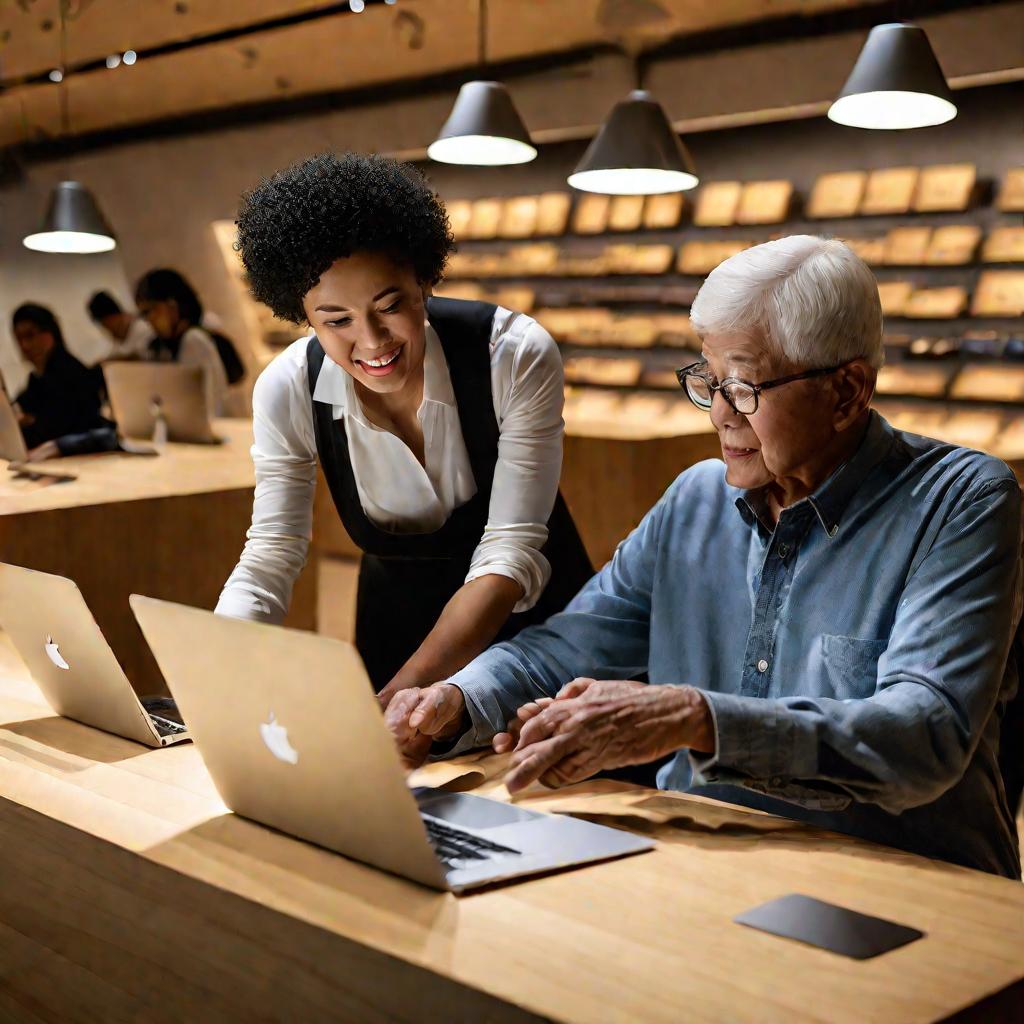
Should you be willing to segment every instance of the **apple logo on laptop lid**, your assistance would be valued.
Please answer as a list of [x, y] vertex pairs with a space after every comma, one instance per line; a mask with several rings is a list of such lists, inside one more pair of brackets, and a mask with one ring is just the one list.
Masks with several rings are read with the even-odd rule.
[[70, 666], [66, 661], [60, 652], [58, 643], [54, 642], [51, 636], [48, 635], [44, 647], [45, 652], [52, 663], [58, 668], [62, 670], [70, 670]]
[[279, 760], [293, 765], [297, 763], [299, 754], [289, 742], [286, 728], [277, 722], [275, 715], [271, 710], [268, 722], [260, 724], [260, 734], [269, 751]]

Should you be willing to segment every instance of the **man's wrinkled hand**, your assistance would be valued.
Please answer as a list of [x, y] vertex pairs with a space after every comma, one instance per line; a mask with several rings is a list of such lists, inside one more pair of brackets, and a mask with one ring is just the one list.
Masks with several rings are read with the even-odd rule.
[[579, 782], [603, 770], [645, 763], [685, 747], [710, 754], [714, 746], [713, 728], [707, 703], [695, 688], [684, 686], [654, 686], [633, 681], [575, 680], [561, 692], [576, 695], [559, 696], [523, 721], [505, 781], [509, 792], [518, 792], [537, 780], [552, 788]]
[[[492, 741], [493, 750], [497, 753], [507, 753], [517, 746], [523, 726], [547, 707], [555, 700], [569, 699], [583, 695], [589, 687], [597, 681], [591, 678], [577, 678], [566, 684], [554, 697], [541, 697], [520, 707], [514, 718], [510, 720], [505, 731], [495, 735]], [[643, 686], [646, 684], [633, 681], [615, 681], [626, 687]]]

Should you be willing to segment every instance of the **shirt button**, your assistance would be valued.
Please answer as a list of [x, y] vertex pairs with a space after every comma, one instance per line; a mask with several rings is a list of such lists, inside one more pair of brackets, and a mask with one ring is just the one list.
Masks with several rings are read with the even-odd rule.
[[768, 660], [762, 659], [758, 661], [756, 668], [759, 672], [763, 673], [768, 670], [769, 665]]
[[778, 549], [779, 557], [784, 559], [787, 555], [789, 551], [789, 546], [786, 544], [781, 544]]

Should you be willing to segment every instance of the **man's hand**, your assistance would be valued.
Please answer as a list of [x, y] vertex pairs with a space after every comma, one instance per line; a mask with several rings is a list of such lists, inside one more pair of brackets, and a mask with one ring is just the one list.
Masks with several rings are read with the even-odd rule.
[[707, 754], [714, 750], [714, 732], [709, 708], [697, 689], [685, 686], [651, 685], [630, 681], [576, 680], [563, 690], [576, 696], [559, 697], [529, 716], [521, 727], [505, 783], [510, 792], [518, 792], [537, 780], [553, 788], [579, 782], [602, 770], [647, 762], [686, 747]]
[[408, 688], [397, 691], [387, 706], [384, 720], [394, 737], [405, 766], [410, 769], [422, 765], [434, 741], [454, 738], [464, 727], [466, 711], [462, 691], [452, 684], [438, 683], [425, 688]]
[[[492, 741], [493, 750], [497, 753], [507, 753], [517, 746], [523, 726], [554, 701], [581, 696], [596, 680], [589, 678], [577, 678], [564, 686], [554, 697], [541, 697], [520, 707], [515, 717], [508, 724], [506, 731], [495, 735]], [[647, 685], [636, 681], [621, 681], [621, 685], [628, 687]]]

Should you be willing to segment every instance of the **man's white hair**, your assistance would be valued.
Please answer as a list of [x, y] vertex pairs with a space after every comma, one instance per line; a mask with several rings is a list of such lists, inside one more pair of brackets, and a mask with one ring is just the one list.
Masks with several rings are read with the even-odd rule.
[[809, 368], [832, 366], [857, 358], [864, 358], [876, 369], [883, 365], [882, 314], [876, 281], [868, 266], [841, 241], [808, 235], [796, 235], [757, 245], [730, 257], [709, 274], [692, 304], [691, 321], [698, 334], [737, 333], [762, 337], [793, 364]]

